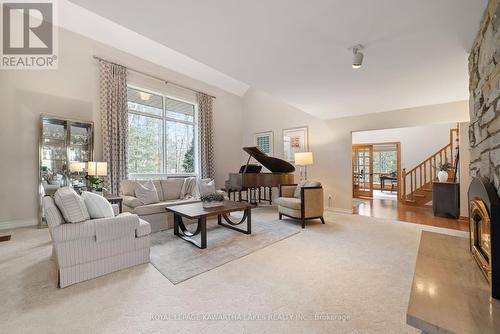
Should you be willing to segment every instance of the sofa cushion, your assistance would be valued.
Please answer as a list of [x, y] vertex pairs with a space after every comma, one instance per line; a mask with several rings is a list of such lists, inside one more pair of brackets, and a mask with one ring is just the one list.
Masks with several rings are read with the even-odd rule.
[[168, 178], [165, 180], [161, 180], [161, 184], [163, 192], [163, 197], [164, 201], [171, 200], [179, 199], [184, 182], [184, 178]]
[[168, 206], [198, 202], [200, 201], [197, 199], [189, 199], [187, 200], [173, 200], [167, 201], [136, 207], [133, 212], [134, 213], [140, 216], [161, 213], [166, 213], [166, 212], [165, 208]]
[[165, 200], [163, 193], [163, 190], [161, 184], [161, 180], [152, 180], [153, 183], [157, 191], [158, 197], [158, 198], [160, 202]]
[[160, 202], [159, 201], [158, 194], [155, 186], [153, 182], [151, 181], [147, 181], [146, 183], [142, 184], [138, 182], [136, 185], [135, 192], [135, 196], [142, 204], [146, 205], [156, 203]]
[[127, 206], [131, 208], [135, 208], [135, 207], [143, 205], [141, 201], [134, 196], [122, 196], [123, 200], [123, 205]]
[[48, 196], [44, 196], [42, 200], [42, 203], [45, 217], [48, 225], [51, 229], [64, 223], [65, 223], [64, 219], [61, 214], [54, 201], [52, 197]]
[[113, 217], [115, 216], [113, 208], [109, 201], [102, 196], [88, 191], [83, 191], [81, 197], [83, 198], [91, 219], [104, 218]]
[[135, 196], [135, 189], [138, 182], [134, 180], [122, 180], [121, 183], [121, 195], [130, 196]]
[[73, 188], [67, 187], [63, 187], [58, 189], [54, 195], [54, 200], [56, 204], [64, 218], [67, 223], [77, 223], [85, 221], [90, 219], [89, 214], [84, 202], [83, 198], [76, 193]]
[[200, 196], [203, 196], [212, 194], [216, 192], [214, 180], [199, 179], [197, 180], [199, 192]]
[[317, 187], [321, 186], [321, 183], [316, 181], [301, 181], [297, 186], [295, 189], [294, 193], [294, 197], [300, 199], [301, 195], [301, 188], [304, 187]]
[[301, 200], [296, 198], [286, 197], [280, 197], [275, 199], [275, 203], [279, 205], [280, 206], [296, 210], [301, 210]]
[[150, 234], [151, 232], [151, 226], [149, 223], [142, 219], [139, 219], [139, 225], [136, 229], [136, 237], [142, 237]]

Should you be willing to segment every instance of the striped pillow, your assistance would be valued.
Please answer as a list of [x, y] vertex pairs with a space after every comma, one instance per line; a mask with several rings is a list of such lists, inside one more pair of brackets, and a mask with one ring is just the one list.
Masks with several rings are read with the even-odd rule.
[[56, 204], [64, 218], [67, 223], [77, 223], [85, 221], [90, 219], [88, 211], [85, 205], [84, 201], [72, 188], [68, 187], [64, 187], [59, 189], [58, 189], [54, 195], [54, 200]]

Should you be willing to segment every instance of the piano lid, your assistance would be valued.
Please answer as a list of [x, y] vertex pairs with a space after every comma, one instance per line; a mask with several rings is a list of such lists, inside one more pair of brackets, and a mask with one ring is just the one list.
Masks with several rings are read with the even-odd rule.
[[268, 156], [257, 147], [244, 147], [243, 150], [269, 170], [274, 173], [290, 173], [295, 171], [295, 167], [287, 161], [273, 157]]

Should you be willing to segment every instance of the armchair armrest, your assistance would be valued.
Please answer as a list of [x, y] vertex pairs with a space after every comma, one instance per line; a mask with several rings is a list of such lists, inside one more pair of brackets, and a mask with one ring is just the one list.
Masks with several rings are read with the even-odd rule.
[[312, 187], [301, 187], [301, 206], [302, 204], [304, 218], [314, 218], [323, 216], [324, 208], [324, 201], [323, 190], [322, 186], [316, 186]]
[[134, 214], [120, 214], [120, 215], [110, 218], [95, 219], [91, 221], [93, 221], [95, 225], [96, 237], [96, 242], [100, 242], [122, 238], [128, 236], [132, 238], [135, 237], [135, 232], [139, 225], [139, 217]]
[[126, 196], [122, 196], [124, 205], [134, 209], [135, 208], [139, 206], [142, 206], [143, 204], [139, 199], [133, 196], [128, 196], [124, 195]]
[[294, 193], [297, 186], [297, 184], [281, 184], [279, 187], [279, 197], [294, 197]]

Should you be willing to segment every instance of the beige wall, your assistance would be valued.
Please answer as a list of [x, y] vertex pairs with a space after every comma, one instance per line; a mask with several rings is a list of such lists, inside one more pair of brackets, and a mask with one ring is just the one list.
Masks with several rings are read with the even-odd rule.
[[[2, 104], [0, 126], [0, 174], [2, 178], [2, 185], [0, 189], [0, 227], [7, 227], [27, 225], [36, 223], [37, 215], [38, 153], [39, 117], [40, 113], [49, 113], [65, 117], [95, 122], [95, 159], [101, 159], [102, 151], [100, 134], [97, 62], [91, 58], [95, 54], [120, 63], [208, 93], [217, 96], [215, 103], [215, 131], [216, 181], [220, 187], [229, 172], [238, 169], [241, 147], [242, 103], [241, 98], [159, 66], [147, 62], [79, 35], [61, 29], [59, 33], [59, 70], [0, 71], [0, 100]], [[174, 95], [184, 93], [170, 86], [165, 89]], [[164, 85], [157, 82], [151, 85]]]
[[283, 157], [282, 129], [291, 127], [302, 126], [309, 126], [309, 135], [310, 149], [314, 154], [315, 164], [309, 167], [308, 172], [309, 179], [314, 179], [322, 182], [325, 190], [325, 203], [329, 203], [328, 196], [332, 196], [331, 208], [346, 211], [352, 211], [351, 153], [351, 132], [358, 131], [417, 126], [422, 126], [432, 124], [468, 121], [468, 105], [467, 101], [458, 102], [378, 113], [361, 116], [343, 118], [326, 121], [316, 118], [300, 110], [278, 100], [265, 93], [250, 89], [244, 97], [243, 104], [243, 121], [245, 125], [243, 129], [243, 145], [253, 145], [253, 133], [272, 130], [274, 134], [275, 156]]

